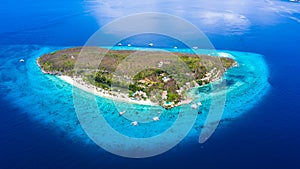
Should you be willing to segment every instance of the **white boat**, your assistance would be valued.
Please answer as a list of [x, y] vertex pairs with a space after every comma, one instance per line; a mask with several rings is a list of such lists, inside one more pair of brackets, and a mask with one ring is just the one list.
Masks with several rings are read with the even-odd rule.
[[149, 43], [148, 46], [152, 47], [154, 44], [153, 43]]
[[202, 103], [200, 102], [197, 103], [198, 106], [202, 106]]
[[122, 46], [122, 43], [118, 43], [118, 46]]
[[174, 49], [177, 49], [179, 47], [175, 46], [174, 45]]
[[193, 104], [192, 103], [191, 108], [196, 109], [198, 108], [197, 104]]
[[20, 59], [19, 62], [25, 62], [25, 60], [24, 59]]
[[158, 117], [153, 117], [153, 121], [159, 121], [161, 119]]
[[121, 116], [125, 114], [126, 112], [127, 111], [122, 111], [120, 112], [119, 113], [120, 117]]
[[138, 125], [138, 122], [137, 121], [133, 121], [132, 123], [131, 121], [131, 125], [136, 126]]
[[126, 46], [131, 47], [131, 44], [129, 44]]

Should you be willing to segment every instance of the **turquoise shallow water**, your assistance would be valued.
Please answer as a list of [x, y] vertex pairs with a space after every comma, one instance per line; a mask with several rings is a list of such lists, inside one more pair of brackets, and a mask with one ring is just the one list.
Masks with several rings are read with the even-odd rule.
[[[1, 92], [6, 94], [5, 98], [18, 107], [22, 108], [27, 115], [39, 125], [44, 125], [58, 132], [64, 134], [72, 141], [90, 144], [91, 140], [87, 136], [83, 130], [76, 116], [73, 100], [73, 87], [65, 82], [54, 76], [42, 74], [39, 68], [35, 63], [35, 59], [41, 55], [62, 48], [56, 47], [32, 46], [23, 45], [21, 46], [5, 46], [1, 47], [1, 72], [0, 77], [2, 82], [0, 85]], [[226, 53], [235, 58], [239, 65], [229, 70], [223, 79], [226, 79], [227, 89], [216, 92], [212, 91], [210, 86], [202, 87], [196, 90], [201, 91], [198, 99], [204, 104], [199, 109], [197, 118], [191, 130], [184, 141], [198, 141], [199, 134], [208, 114], [212, 99], [222, 93], [226, 92], [226, 102], [219, 129], [227, 124], [222, 122], [228, 122], [241, 116], [248, 110], [260, 101], [267, 92], [270, 86], [268, 82], [268, 68], [264, 60], [264, 57], [258, 54], [230, 51], [217, 51], [218, 54]], [[106, 120], [115, 130], [123, 134], [131, 137], [144, 138], [156, 136], [165, 131], [176, 121], [182, 108], [178, 108], [170, 110], [164, 110], [158, 107], [145, 106], [119, 102], [114, 102], [108, 99], [97, 97], [97, 102], [98, 106]], [[161, 112], [159, 122], [141, 123], [136, 127], [131, 126], [130, 122], [136, 117], [143, 117], [145, 113], [154, 113], [149, 118], [155, 116], [157, 112]], [[130, 117], [130, 120], [118, 115], [120, 109], [127, 111]], [[199, 50], [198, 53], [209, 53], [213, 51]], [[180, 52], [189, 52], [184, 49], [175, 49]], [[21, 58], [25, 59], [24, 63], [18, 62]], [[92, 95], [84, 92], [84, 95]], [[152, 119], [144, 119], [146, 122]], [[129, 48], [132, 49], [143, 49], [141, 48]]]

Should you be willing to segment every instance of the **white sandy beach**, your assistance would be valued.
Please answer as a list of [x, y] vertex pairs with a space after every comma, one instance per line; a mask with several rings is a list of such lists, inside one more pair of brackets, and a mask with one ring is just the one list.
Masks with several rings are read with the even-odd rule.
[[76, 87], [92, 94], [94, 94], [98, 96], [114, 100], [122, 101], [137, 104], [154, 106], [159, 104], [157, 104], [152, 102], [148, 99], [144, 101], [145, 100], [133, 100], [126, 95], [118, 92], [111, 92], [111, 94], [110, 94], [106, 91], [100, 89], [92, 85], [90, 85], [86, 83], [82, 80], [75, 80], [72, 78], [68, 76], [57, 76], [57, 77], [66, 82]]

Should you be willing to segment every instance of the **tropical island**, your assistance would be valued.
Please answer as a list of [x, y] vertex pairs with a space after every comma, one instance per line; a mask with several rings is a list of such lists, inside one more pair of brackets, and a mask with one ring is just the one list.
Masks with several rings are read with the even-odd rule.
[[205, 55], [200, 55], [183, 53], [158, 51], [115, 50], [108, 50], [104, 48], [96, 47], [75, 47], [56, 51], [43, 55], [36, 60], [43, 73], [47, 74], [56, 75], [62, 79], [84, 90], [90, 91], [104, 97], [142, 104], [160, 105], [166, 108], [172, 108], [179, 105], [190, 103], [194, 99], [188, 93], [189, 90], [195, 87], [208, 84], [221, 78], [226, 71], [237, 64], [234, 59], [226, 57], [220, 57]]

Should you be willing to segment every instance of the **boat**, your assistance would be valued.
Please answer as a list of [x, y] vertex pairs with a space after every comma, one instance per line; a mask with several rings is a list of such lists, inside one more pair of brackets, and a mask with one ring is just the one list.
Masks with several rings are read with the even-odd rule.
[[197, 103], [198, 106], [202, 106], [202, 103], [200, 102]]
[[24, 59], [20, 59], [19, 62], [25, 62], [25, 60]]
[[161, 119], [158, 117], [153, 117], [153, 121], [159, 121]]
[[152, 47], [154, 44], [153, 43], [149, 43], [148, 46]]
[[118, 46], [122, 46], [122, 43], [118, 43]]
[[198, 108], [197, 104], [193, 104], [192, 103], [191, 108], [196, 109]]
[[131, 44], [129, 44], [126, 46], [131, 47]]
[[125, 114], [126, 112], [127, 111], [122, 111], [120, 112], [119, 113], [120, 117], [121, 116]]
[[137, 121], [133, 121], [132, 123], [131, 121], [131, 125], [136, 126], [138, 125], [138, 122]]

